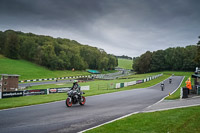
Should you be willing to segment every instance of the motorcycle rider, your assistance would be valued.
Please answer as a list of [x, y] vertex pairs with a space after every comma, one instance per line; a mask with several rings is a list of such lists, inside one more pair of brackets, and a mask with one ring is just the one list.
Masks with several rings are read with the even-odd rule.
[[161, 89], [163, 92], [164, 88], [164, 82], [162, 82], [161, 85]]
[[172, 80], [170, 77], [169, 82], [171, 85]]
[[80, 85], [79, 85], [77, 80], [74, 80], [72, 88], [70, 90], [76, 91], [80, 97]]

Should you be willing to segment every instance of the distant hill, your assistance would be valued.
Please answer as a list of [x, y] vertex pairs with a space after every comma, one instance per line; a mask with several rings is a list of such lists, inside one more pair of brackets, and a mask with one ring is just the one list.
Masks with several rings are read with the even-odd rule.
[[118, 67], [126, 69], [132, 69], [133, 60], [128, 59], [124, 59], [118, 58]]
[[42, 67], [33, 63], [23, 60], [16, 60], [7, 58], [1, 55], [0, 56], [0, 74], [17, 74], [21, 75], [20, 78], [20, 80], [26, 80], [42, 78], [48, 78], [65, 77], [79, 75], [89, 75], [89, 73], [84, 71], [75, 71], [73, 72], [68, 70], [67, 72], [66, 70], [60, 71], [52, 71], [44, 67]]

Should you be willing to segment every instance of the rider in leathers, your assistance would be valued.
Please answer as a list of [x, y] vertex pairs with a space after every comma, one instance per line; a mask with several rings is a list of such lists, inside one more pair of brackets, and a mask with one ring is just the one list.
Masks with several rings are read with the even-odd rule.
[[80, 97], [80, 85], [79, 85], [77, 80], [74, 80], [73, 86], [72, 86], [71, 90], [76, 91], [77, 91], [77, 92]]

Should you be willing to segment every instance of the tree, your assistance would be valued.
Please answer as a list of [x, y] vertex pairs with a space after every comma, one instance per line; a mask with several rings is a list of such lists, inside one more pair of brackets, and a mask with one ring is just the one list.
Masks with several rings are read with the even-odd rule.
[[0, 31], [0, 54], [3, 54], [4, 50], [5, 42], [6, 37], [5, 39], [5, 34], [4, 33]]
[[138, 58], [134, 59], [133, 69], [137, 72], [139, 73], [143, 73], [150, 72], [150, 69], [152, 57], [152, 53], [149, 51], [147, 51], [147, 52], [143, 54]]
[[31, 38], [27, 38], [21, 42], [20, 53], [20, 57], [29, 61], [34, 61], [35, 57], [37, 53], [37, 50], [38, 44], [36, 44], [34, 40]]
[[5, 54], [8, 58], [17, 59], [19, 58], [19, 49], [20, 47], [18, 38], [17, 34], [13, 31], [9, 30], [10, 31], [6, 31], [6, 35], [5, 46]]
[[165, 57], [164, 59], [165, 55], [165, 52], [163, 50], [160, 50], [153, 52], [152, 56], [151, 69], [150, 71], [154, 72], [159, 71], [161, 71], [165, 69]]
[[74, 40], [65, 39], [59, 38], [55, 38], [48, 36], [41, 35], [37, 35], [30, 33], [26, 33], [15, 31], [10, 30], [3, 32], [0, 31], [0, 53], [10, 58], [16, 59], [21, 58], [38, 64], [46, 67], [53, 70], [61, 70], [70, 69], [74, 68], [79, 70], [83, 70], [89, 67], [91, 69], [109, 69], [109, 68], [113, 69], [117, 64], [117, 60], [112, 55], [108, 55], [103, 49], [100, 49], [86, 45], [82, 45]]
[[[200, 67], [200, 40], [199, 40], [197, 44], [197, 53], [195, 59], [196, 64], [197, 62], [198, 67]], [[199, 38], [200, 39], [200, 35]]]

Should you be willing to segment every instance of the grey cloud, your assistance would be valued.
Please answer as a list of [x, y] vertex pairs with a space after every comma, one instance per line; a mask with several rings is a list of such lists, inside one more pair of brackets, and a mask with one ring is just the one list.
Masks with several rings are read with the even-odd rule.
[[117, 55], [122, 54], [132, 56], [138, 56], [148, 50], [152, 51], [169, 47], [178, 46], [184, 46], [197, 43], [197, 36], [199, 36], [200, 26], [199, 28], [200, 18], [199, 10], [200, 1], [196, 0], [123, 0], [58, 0], [60, 1], [52, 0], [37, 0], [33, 1], [21, 0], [0, 0], [0, 30], [12, 29], [41, 34], [51, 35], [55, 37], [63, 37], [73, 39], [82, 43], [105, 49], [106, 51]]

